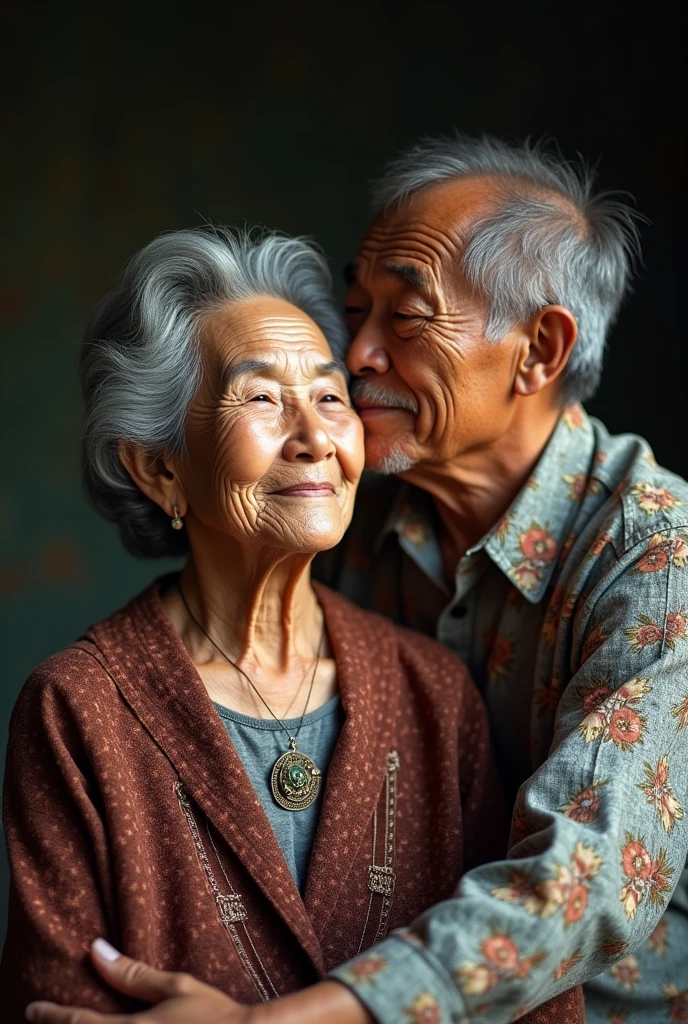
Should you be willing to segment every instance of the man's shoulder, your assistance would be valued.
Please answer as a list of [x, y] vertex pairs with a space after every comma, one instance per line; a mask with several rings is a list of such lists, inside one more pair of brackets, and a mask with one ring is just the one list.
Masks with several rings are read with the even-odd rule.
[[349, 533], [372, 538], [370, 543], [374, 544], [385, 525], [401, 493], [410, 486], [397, 477], [366, 471], [362, 476], [357, 495], [355, 508]]
[[595, 475], [611, 492], [614, 498], [618, 498], [617, 513], [623, 520], [623, 547], [628, 550], [652, 535], [668, 531], [688, 529], [688, 482], [677, 474], [657, 463], [649, 443], [643, 438], [634, 434], [611, 435], [601, 423], [593, 421], [597, 439], [597, 451]]

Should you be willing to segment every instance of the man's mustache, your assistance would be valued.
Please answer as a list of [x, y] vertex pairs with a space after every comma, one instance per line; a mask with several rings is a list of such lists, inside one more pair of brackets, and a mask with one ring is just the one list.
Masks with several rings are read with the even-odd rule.
[[382, 387], [364, 378], [355, 378], [351, 385], [351, 395], [354, 402], [359, 401], [367, 402], [377, 406], [402, 409], [417, 415], [419, 410], [417, 402], [410, 396], [398, 393]]

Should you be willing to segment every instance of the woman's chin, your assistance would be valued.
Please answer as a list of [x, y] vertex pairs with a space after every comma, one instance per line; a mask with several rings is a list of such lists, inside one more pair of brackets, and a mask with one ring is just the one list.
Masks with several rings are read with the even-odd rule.
[[285, 553], [291, 552], [295, 555], [310, 555], [314, 556], [319, 553], [334, 548], [342, 539], [346, 529], [339, 523], [336, 528], [332, 527], [328, 528], [313, 529], [296, 532], [291, 536], [282, 536], [276, 544], [274, 540], [267, 541], [271, 546], [275, 546]]

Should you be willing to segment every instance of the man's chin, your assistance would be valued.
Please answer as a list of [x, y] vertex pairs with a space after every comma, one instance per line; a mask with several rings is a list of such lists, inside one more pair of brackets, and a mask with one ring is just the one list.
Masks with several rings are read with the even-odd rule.
[[409, 456], [399, 445], [387, 445], [383, 446], [377, 443], [366, 440], [366, 468], [375, 472], [386, 475], [397, 475], [408, 471], [416, 464], [417, 460]]

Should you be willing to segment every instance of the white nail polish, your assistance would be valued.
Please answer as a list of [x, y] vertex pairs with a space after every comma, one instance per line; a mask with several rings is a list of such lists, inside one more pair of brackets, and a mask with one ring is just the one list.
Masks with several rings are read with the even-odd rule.
[[92, 944], [93, 951], [102, 959], [109, 962], [117, 960], [122, 954], [104, 939], [99, 937]]

